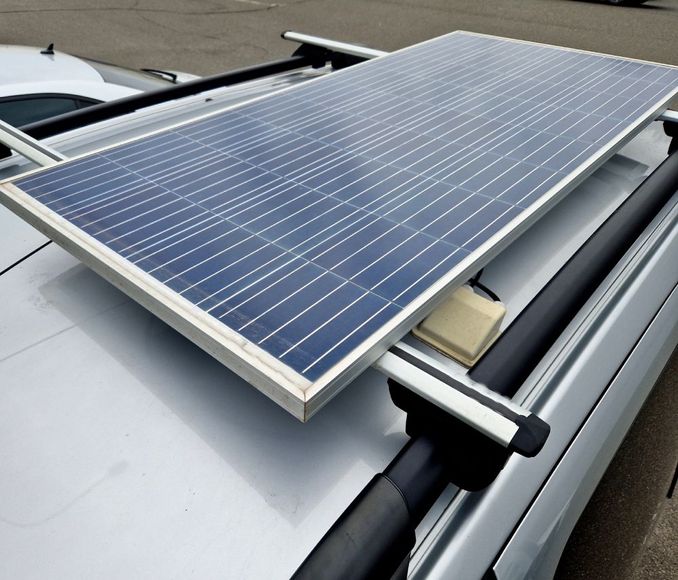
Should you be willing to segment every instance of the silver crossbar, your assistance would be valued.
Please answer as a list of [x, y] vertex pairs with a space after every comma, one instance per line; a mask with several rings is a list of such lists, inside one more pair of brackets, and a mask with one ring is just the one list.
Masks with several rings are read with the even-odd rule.
[[282, 34], [282, 38], [295, 42], [314, 46], [362, 58], [370, 59], [386, 55], [389, 52], [374, 49], [358, 45], [324, 38], [290, 31], [287, 31]]
[[48, 167], [66, 159], [67, 158], [50, 147], [45, 145], [18, 129], [1, 120], [0, 121], [0, 142], [29, 160], [43, 167]]
[[480, 432], [504, 447], [528, 457], [537, 453], [548, 437], [549, 427], [532, 413], [470, 378], [465, 372], [459, 371], [400, 341], [371, 365], [381, 373], [445, 412]]

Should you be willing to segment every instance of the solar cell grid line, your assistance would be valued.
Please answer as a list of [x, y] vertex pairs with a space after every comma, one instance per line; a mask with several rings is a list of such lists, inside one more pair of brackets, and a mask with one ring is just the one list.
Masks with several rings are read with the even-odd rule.
[[678, 89], [678, 71], [673, 67], [469, 33], [457, 32], [59, 165], [15, 179], [0, 188], [2, 200], [20, 214], [48, 231], [57, 241], [300, 418], [304, 420], [422, 318], [444, 295], [483, 265], [663, 109]]
[[[469, 89], [469, 92], [480, 92], [484, 85], [492, 85], [492, 84], [496, 85], [502, 82], [504, 82], [507, 80], [501, 78], [498, 80], [493, 78], [488, 80], [483, 83], [479, 83], [478, 84], [476, 80], [476, 85], [473, 89]], [[514, 67], [513, 72], [515, 76], [519, 76], [520, 70], [516, 71]], [[470, 78], [473, 76], [475, 76], [474, 73], [468, 73]], [[464, 93], [464, 97], [468, 95], [468, 93]], [[374, 81], [373, 82], [374, 84], [378, 84]], [[515, 63], [515, 61], [513, 64], [515, 68]]]
[[[475, 86], [472, 88], [468, 88], [464, 95], [481, 92], [483, 86], [492, 85], [498, 85], [503, 82], [506, 82], [506, 78], [491, 78], [479, 83], [474, 77], [478, 74], [474, 71], [470, 71], [466, 73], [469, 80], [474, 79]], [[530, 66], [534, 66], [534, 62], [526, 59], [517, 59], [513, 56], [505, 56], [506, 61], [511, 61], [512, 68], [511, 73], [508, 78], [520, 76], [521, 69], [527, 70]], [[381, 89], [398, 89], [397, 83], [389, 82], [389, 78], [376, 78], [372, 77], [366, 86], [374, 85]], [[351, 104], [353, 108], [358, 109], [361, 103], [359, 99]], [[393, 95], [390, 100], [396, 100], [398, 95]], [[412, 100], [423, 100], [415, 97], [411, 97]], [[546, 66], [549, 62], [545, 62], [542, 66]], [[331, 96], [328, 103], [332, 104]], [[400, 83], [405, 84], [405, 79]], [[439, 71], [430, 71], [434, 73]]]
[[[144, 249], [134, 250], [134, 247], [146, 243], [146, 250], [152, 250], [151, 256], [163, 249], [169, 248], [187, 239], [203, 232], [216, 226], [220, 221], [216, 216], [208, 214], [208, 218], [202, 214], [188, 218], [170, 227], [163, 232], [159, 232], [141, 240], [127, 247], [125, 251], [121, 251], [120, 254], [133, 263], [134, 263], [144, 258], [136, 256]], [[186, 223], [197, 221], [187, 226]]]

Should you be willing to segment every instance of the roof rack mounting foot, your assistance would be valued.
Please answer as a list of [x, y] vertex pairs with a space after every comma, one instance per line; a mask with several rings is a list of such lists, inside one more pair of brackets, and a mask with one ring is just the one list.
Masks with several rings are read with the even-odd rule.
[[[430, 356], [400, 341], [372, 365], [417, 398], [404, 399], [399, 395], [394, 400], [397, 406], [408, 412], [408, 421], [412, 412], [423, 418], [423, 424], [427, 424], [430, 416], [440, 428], [446, 427], [455, 432], [457, 423], [464, 424], [464, 437], [473, 430], [509, 453], [515, 452], [526, 457], [533, 457], [541, 450], [549, 435], [550, 427], [537, 416], [506, 398], [493, 392], [484, 385], [469, 378], [467, 374], [445, 366]], [[399, 401], [405, 401], [408, 405], [402, 406]], [[450, 442], [449, 433], [445, 439]]]
[[[409, 560], [408, 555], [415, 546], [415, 530], [447, 486], [451, 484], [469, 491], [479, 491], [493, 482], [515, 449], [499, 442], [393, 379], [389, 378], [388, 383], [393, 402], [407, 413], [406, 431], [412, 437], [382, 473], [378, 473], [342, 514], [293, 575], [293, 580], [303, 580], [321, 577], [327, 580], [382, 578], [392, 580], [405, 577]], [[549, 426], [530, 414], [517, 418], [531, 424], [527, 428], [534, 431], [531, 441], [520, 443], [526, 447], [540, 448], [548, 434]]]
[[345, 68], [368, 60], [364, 57], [346, 53], [337, 52], [316, 44], [302, 43], [292, 54], [296, 57], [304, 57], [310, 60], [312, 68], [322, 68], [328, 61], [334, 70]]
[[[432, 442], [438, 451], [438, 458], [444, 469], [444, 482], [468, 491], [479, 491], [491, 484], [503, 468], [512, 452], [509, 448], [505, 447], [411, 391], [394, 380], [388, 380], [391, 397], [396, 406], [407, 413], [406, 432], [413, 440], [424, 436]], [[396, 471], [403, 476], [409, 468], [395, 462], [393, 468], [386, 471]]]
[[321, 47], [307, 44], [301, 44], [292, 54], [293, 57], [303, 57], [309, 60], [311, 66], [316, 69], [325, 66], [327, 62], [331, 62], [334, 69], [334, 63], [331, 61], [332, 55], [331, 51]]
[[658, 119], [662, 121], [665, 134], [671, 138], [668, 151], [668, 155], [670, 155], [676, 151], [678, 151], [678, 111], [674, 111], [668, 110]]

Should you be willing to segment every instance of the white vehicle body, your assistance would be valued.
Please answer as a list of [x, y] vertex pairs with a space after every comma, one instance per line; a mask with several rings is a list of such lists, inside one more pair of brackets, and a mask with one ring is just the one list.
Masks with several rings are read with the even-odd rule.
[[38, 108], [46, 106], [44, 99], [65, 99], [53, 114], [74, 110], [93, 104], [124, 98], [144, 91], [162, 88], [197, 78], [191, 74], [169, 71], [157, 71], [153, 73], [128, 69], [96, 61], [76, 57], [50, 48], [42, 49], [35, 47], [8, 45], [0, 45], [0, 120], [7, 111], [7, 103], [24, 103], [29, 110], [28, 116], [41, 118]]
[[131, 88], [105, 82], [101, 74], [83, 60], [68, 54], [56, 51], [52, 54], [42, 54], [40, 48], [30, 47], [0, 45], [0, 97], [30, 94], [53, 93], [72, 94], [102, 101], [110, 100], [134, 94], [140, 91]]
[[[53, 243], [0, 275], [0, 557], [6, 578], [287, 578], [375, 473], [382, 470], [406, 442], [405, 414], [391, 403], [385, 377], [370, 369], [304, 425]], [[479, 578], [490, 570], [500, 578], [545, 578], [552, 575], [569, 533], [678, 340], [678, 194], [673, 197], [555, 344], [514, 400], [537, 412], [552, 426], [551, 438], [536, 459], [513, 456], [494, 483], [483, 492], [471, 493], [449, 486], [420, 526], [408, 573], [415, 578]], [[663, 159], [669, 140], [654, 122], [486, 267], [482, 279], [508, 307], [506, 326], [594, 231]], [[50, 138], [44, 142], [67, 157], [90, 151], [328, 71], [307, 69], [170, 102]], [[0, 270], [8, 268], [48, 240], [0, 205]], [[100, 82], [77, 63], [64, 59], [76, 78], [52, 82], [70, 92], [98, 98], [83, 90]], [[17, 174], [33, 166], [16, 155], [0, 162], [0, 179]], [[40, 90], [36, 83], [21, 80], [11, 90]], [[12, 94], [5, 84], [0, 96]]]

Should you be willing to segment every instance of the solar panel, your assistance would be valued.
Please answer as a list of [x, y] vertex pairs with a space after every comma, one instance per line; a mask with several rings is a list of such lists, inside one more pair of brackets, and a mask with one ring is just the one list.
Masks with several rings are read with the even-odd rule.
[[451, 289], [486, 262], [660, 111], [678, 90], [678, 68], [469, 33], [456, 32], [211, 115], [21, 177], [4, 186], [4, 202], [44, 230], [80, 258], [299, 417], [305, 419], [425, 315]]

